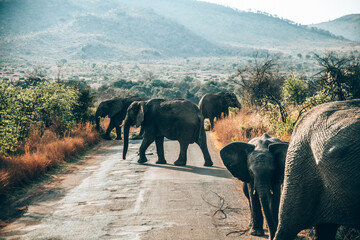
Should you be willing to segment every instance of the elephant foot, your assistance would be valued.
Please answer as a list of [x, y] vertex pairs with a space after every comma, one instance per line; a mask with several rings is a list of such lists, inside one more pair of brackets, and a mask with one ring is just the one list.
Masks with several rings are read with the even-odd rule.
[[147, 159], [145, 158], [141, 159], [141, 157], [138, 161], [138, 163], [143, 163], [147, 162]]
[[255, 229], [251, 228], [250, 230], [250, 234], [254, 236], [264, 236], [265, 234], [264, 235], [264, 230], [262, 229]]
[[179, 166], [185, 166], [186, 164], [186, 160], [183, 160], [179, 159], [175, 161], [174, 164], [174, 165]]
[[103, 136], [103, 139], [107, 140], [111, 140], [113, 139], [109, 136]]
[[114, 139], [118, 140], [122, 140], [122, 138], [120, 137], [118, 137]]
[[213, 162], [211, 160], [207, 160], [206, 162], [205, 160], [204, 166], [213, 166]]
[[155, 163], [158, 164], [166, 164], [167, 163], [165, 159], [160, 160], [160, 159]]

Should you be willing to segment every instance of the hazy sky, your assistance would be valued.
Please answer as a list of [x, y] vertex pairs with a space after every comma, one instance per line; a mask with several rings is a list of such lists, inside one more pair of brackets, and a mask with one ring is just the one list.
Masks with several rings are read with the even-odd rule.
[[348, 14], [356, 13], [360, 13], [360, 0], [201, 0], [203, 1], [215, 3], [228, 6], [246, 11], [250, 9], [253, 11], [259, 10], [265, 12], [275, 15], [275, 14], [282, 18], [285, 18], [304, 25], [323, 22], [335, 19]]

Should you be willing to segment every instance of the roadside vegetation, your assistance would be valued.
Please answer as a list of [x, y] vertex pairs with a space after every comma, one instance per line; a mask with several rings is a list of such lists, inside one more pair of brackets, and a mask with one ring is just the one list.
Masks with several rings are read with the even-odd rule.
[[[241, 109], [230, 109], [229, 117], [217, 120], [212, 134], [217, 140], [218, 149], [234, 141], [247, 142], [254, 137], [261, 135], [265, 132], [286, 142], [290, 141], [291, 135], [295, 125], [306, 111], [319, 104], [332, 101], [360, 98], [360, 56], [357, 51], [349, 54], [330, 52], [326, 54], [305, 57], [318, 64], [312, 66], [311, 75], [306, 72], [297, 72], [301, 67], [289, 69], [286, 62], [292, 60], [279, 56], [261, 55], [227, 68], [221, 63], [222, 68], [229, 72], [226, 78], [216, 76], [200, 80], [191, 73], [181, 77], [173, 77], [167, 72], [162, 79], [160, 74], [143, 70], [137, 79], [119, 77], [118, 79], [106, 79], [106, 70], [113, 70], [102, 65], [104, 82], [92, 90], [88, 84], [95, 82], [82, 80], [74, 76], [73, 80], [63, 81], [60, 67], [56, 79], [51, 80], [39, 66], [27, 74], [23, 81], [0, 81], [0, 196], [15, 188], [25, 185], [59, 164], [63, 163], [95, 144], [99, 141], [99, 135], [92, 126], [93, 118], [97, 104], [103, 100], [115, 97], [122, 97], [136, 94], [148, 98], [185, 98], [197, 104], [203, 95], [210, 92], [229, 91], [235, 93], [242, 105]], [[352, 229], [341, 229], [343, 239], [355, 239], [360, 236], [359, 232]], [[106, 119], [101, 122], [104, 130], [110, 119]], [[305, 237], [312, 240], [311, 231]], [[90, 69], [97, 69], [96, 64]], [[179, 69], [182, 74], [184, 69]]]
[[317, 61], [319, 66], [319, 71], [309, 79], [304, 79], [293, 72], [290, 75], [282, 74], [276, 57], [258, 60], [254, 61], [253, 64], [237, 70], [230, 80], [237, 84], [237, 93], [240, 98], [243, 107], [238, 115], [230, 114], [228, 118], [217, 121], [214, 128], [214, 133], [221, 147], [233, 141], [242, 141], [246, 142], [255, 137], [260, 135], [265, 132], [269, 134], [277, 137], [284, 141], [289, 141], [294, 127], [303, 114], [314, 106], [327, 102], [339, 100], [346, 100], [360, 98], [360, 61], [359, 56], [349, 55], [339, 55], [333, 51], [323, 56], [315, 55]]
[[[292, 132], [296, 124], [303, 114], [314, 106], [327, 102], [360, 98], [360, 61], [359, 56], [348, 56], [344, 55], [340, 56], [333, 52], [323, 56], [315, 55], [320, 67], [319, 72], [310, 79], [305, 80], [293, 73], [286, 78], [279, 73], [275, 58], [267, 59], [259, 62], [255, 61], [253, 65], [238, 70], [233, 78], [239, 85], [240, 94], [243, 106], [239, 114], [233, 114], [238, 110], [230, 109], [232, 113], [226, 118], [218, 120], [215, 124], [213, 134], [216, 140], [216, 145], [219, 150], [223, 147], [232, 142], [237, 141], [247, 142], [251, 139], [259, 136], [266, 132], [270, 135], [275, 136], [286, 142], [290, 141]], [[341, 226], [337, 233], [336, 239], [349, 240], [360, 238], [360, 231], [356, 229]], [[316, 239], [314, 230], [304, 230], [298, 235], [297, 239]]]
[[12, 84], [0, 80], [0, 196], [13, 188], [22, 186], [38, 177], [59, 164], [64, 162], [97, 142], [99, 137], [90, 122], [93, 115], [91, 111], [93, 107], [94, 97], [86, 86], [73, 82], [62, 83], [53, 81], [51, 82], [39, 76], [29, 75], [25, 82]]

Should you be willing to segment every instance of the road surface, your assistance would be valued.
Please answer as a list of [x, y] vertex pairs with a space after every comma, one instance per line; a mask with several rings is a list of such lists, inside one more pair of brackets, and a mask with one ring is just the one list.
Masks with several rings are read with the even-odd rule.
[[208, 137], [208, 147], [214, 163], [214, 167], [203, 167], [204, 162], [200, 149], [195, 143], [188, 148], [188, 161], [187, 166], [181, 167], [172, 165], [179, 153], [179, 144], [175, 141], [165, 141], [165, 156], [169, 164], [164, 165], [156, 165], [156, 152], [154, 143], [149, 147], [147, 156], [149, 160], [147, 164], [137, 164], [137, 152], [141, 140], [134, 140], [130, 142], [127, 160], [122, 160], [122, 141], [103, 141], [97, 151], [72, 166], [63, 173], [56, 175], [48, 181], [34, 187], [28, 192], [34, 196], [23, 215], [1, 230], [0, 239], [134, 239], [159, 240], [192, 239], [206, 240], [215, 239], [265, 239], [251, 236], [247, 233], [242, 234], [238, 231], [248, 229], [249, 215], [249, 209], [246, 199], [240, 190], [241, 186], [240, 182], [234, 179], [221, 163], [218, 152], [214, 150]]

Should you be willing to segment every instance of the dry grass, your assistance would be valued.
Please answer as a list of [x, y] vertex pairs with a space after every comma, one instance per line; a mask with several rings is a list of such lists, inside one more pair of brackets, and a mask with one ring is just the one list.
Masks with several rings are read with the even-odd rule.
[[47, 130], [41, 137], [38, 131], [33, 131], [24, 147], [25, 153], [21, 155], [8, 158], [0, 157], [0, 195], [3, 194], [12, 187], [22, 186], [32, 180], [40, 176], [52, 168], [68, 160], [90, 146], [99, 141], [99, 136], [90, 123], [83, 125], [79, 125], [70, 132], [64, 137], [60, 139], [53, 131]]
[[232, 142], [237, 141], [247, 142], [253, 138], [261, 135], [266, 132], [270, 135], [274, 136], [274, 133], [267, 127], [259, 114], [252, 112], [243, 107], [238, 115], [231, 114], [226, 118], [217, 121], [214, 126], [213, 133], [217, 142], [218, 148], [221, 148]]

